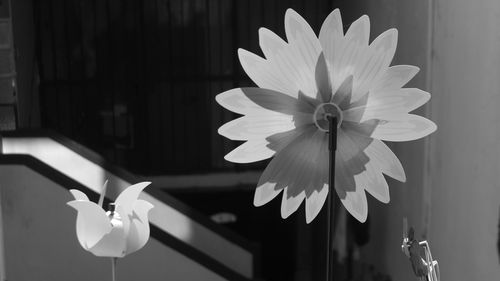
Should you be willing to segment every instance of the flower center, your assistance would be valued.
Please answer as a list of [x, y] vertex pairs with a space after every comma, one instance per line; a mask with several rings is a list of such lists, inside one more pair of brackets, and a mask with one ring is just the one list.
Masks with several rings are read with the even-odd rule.
[[328, 117], [337, 117], [337, 128], [340, 128], [343, 118], [342, 111], [336, 104], [332, 103], [321, 103], [316, 109], [313, 115], [314, 121], [319, 130], [326, 132], [330, 131], [329, 130], [329, 122]]

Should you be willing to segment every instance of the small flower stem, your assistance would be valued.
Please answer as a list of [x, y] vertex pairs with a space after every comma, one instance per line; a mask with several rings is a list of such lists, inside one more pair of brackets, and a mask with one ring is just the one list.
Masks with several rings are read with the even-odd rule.
[[334, 227], [335, 225], [333, 221], [334, 217], [335, 205], [335, 196], [334, 198], [336, 192], [334, 187], [335, 181], [335, 157], [337, 142], [337, 124], [338, 122], [337, 117], [329, 116], [327, 118], [329, 122], [329, 189], [327, 199], [327, 235], [326, 240], [327, 249], [326, 264], [326, 281], [330, 281], [334, 280], [333, 269], [334, 262], [333, 251]]
[[98, 203], [98, 204], [101, 208], [103, 205], [104, 200], [107, 188], [108, 182], [108, 180], [106, 180], [102, 188]]
[[111, 259], [112, 277], [112, 281], [116, 281], [116, 267], [117, 259], [116, 257], [112, 257]]

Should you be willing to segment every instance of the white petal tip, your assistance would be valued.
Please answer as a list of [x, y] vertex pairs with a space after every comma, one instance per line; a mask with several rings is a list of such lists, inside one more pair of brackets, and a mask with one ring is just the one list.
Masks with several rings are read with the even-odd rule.
[[89, 201], [89, 200], [85, 193], [84, 193], [79, 190], [75, 189], [71, 189], [70, 192], [73, 196], [75, 200], [85, 201]]
[[321, 211], [327, 198], [329, 191], [328, 185], [324, 184], [323, 188], [318, 192], [319, 191], [313, 191], [308, 198], [306, 198], [305, 206], [306, 212], [305, 211], [306, 219], [306, 223], [308, 224], [314, 220]]
[[266, 204], [275, 198], [281, 191], [282, 190], [275, 190], [275, 188], [276, 184], [270, 183], [263, 183], [265, 184], [260, 184], [255, 191], [253, 203], [255, 207], [259, 207], [264, 205]]
[[364, 223], [366, 222], [367, 216], [368, 215], [366, 215], [359, 217], [355, 217], [359, 222]]
[[347, 192], [345, 198], [341, 200], [346, 210], [355, 218], [362, 223], [366, 221], [368, 213], [368, 207], [366, 195], [364, 189], [361, 189], [354, 192]]
[[396, 36], [398, 36], [398, 30], [395, 28], [391, 28], [386, 31], [391, 34], [392, 36], [392, 34]]
[[287, 8], [286, 12], [285, 13], [285, 19], [287, 16], [298, 15], [298, 14], [295, 10], [291, 8]]
[[314, 219], [315, 218], [308, 217], [306, 214], [306, 224], [310, 224]]
[[152, 183], [153, 182], [147, 181], [143, 181], [145, 182], [140, 182], [132, 185], [128, 187], [128, 188], [132, 187], [140, 189], [141, 191]]
[[[270, 195], [266, 198], [258, 198], [260, 197], [259, 194], [256, 193], [254, 197], [253, 205], [256, 207], [260, 207], [268, 203], [273, 199], [274, 199], [277, 194], [276, 195], [274, 194]], [[279, 193], [278, 191], [277, 193]]]
[[[273, 32], [268, 29], [264, 27], [260, 27], [258, 30], [258, 32], [259, 36], [263, 36], [268, 34]], [[241, 49], [240, 47], [239, 49]]]
[[229, 153], [223, 157], [225, 160], [233, 163], [242, 164], [251, 163], [251, 161], [246, 161], [246, 159], [238, 158], [240, 157], [235, 157], [234, 154], [230, 153]]
[[255, 198], [254, 197], [253, 205], [256, 207], [260, 207], [266, 204], [267, 203], [265, 203], [262, 201], [260, 201]]
[[235, 133], [235, 128], [234, 123], [230, 122], [226, 123], [220, 127], [218, 128], [217, 133], [222, 136], [230, 140], [236, 141], [240, 140], [238, 141], [247, 140], [239, 134]]
[[366, 222], [368, 213], [367, 212], [361, 213], [349, 212], [351, 216], [352, 216], [360, 222], [362, 223]]
[[286, 211], [282, 209], [281, 212], [281, 217], [282, 219], [286, 219], [292, 214], [290, 213], [289, 213]]
[[281, 211], [281, 217], [282, 219], [286, 219], [295, 212]]
[[305, 198], [305, 191], [303, 191], [299, 194], [294, 197], [290, 196], [289, 198], [287, 188], [285, 188], [283, 194], [281, 208], [281, 215], [283, 219], [285, 219], [295, 212], [300, 206]]
[[399, 178], [394, 178], [397, 180], [403, 183], [405, 183], [407, 179], [405, 174], [404, 174]]
[[143, 204], [147, 210], [152, 210], [150, 209], [154, 208], [154, 205], [151, 203], [145, 200], [139, 200], [137, 201], [142, 203], [140, 204]]
[[388, 198], [378, 198], [378, 199], [381, 203], [388, 204], [390, 201], [390, 197], [386, 197]]

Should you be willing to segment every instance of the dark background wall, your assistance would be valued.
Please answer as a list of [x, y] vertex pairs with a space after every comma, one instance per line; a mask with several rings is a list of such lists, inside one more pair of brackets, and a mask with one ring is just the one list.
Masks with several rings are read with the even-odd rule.
[[148, 175], [190, 173], [262, 168], [262, 163], [243, 167], [224, 161], [222, 156], [238, 145], [219, 136], [216, 131], [218, 127], [235, 116], [215, 103], [215, 95], [235, 87], [253, 85], [240, 67], [237, 55], [239, 46], [260, 54], [258, 43], [258, 28], [264, 26], [284, 36], [283, 20], [286, 7], [296, 8], [318, 31], [322, 21], [334, 6], [334, 1], [255, 1], [205, 0], [109, 1], [52, 0], [34, 2], [34, 9], [37, 61], [39, 66], [41, 127], [56, 130], [96, 150], [115, 162], [137, 173]]

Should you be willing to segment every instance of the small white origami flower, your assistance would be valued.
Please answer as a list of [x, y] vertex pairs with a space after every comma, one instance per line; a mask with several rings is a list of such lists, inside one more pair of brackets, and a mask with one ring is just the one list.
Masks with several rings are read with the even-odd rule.
[[114, 204], [115, 209], [107, 212], [101, 207], [102, 200], [98, 204], [91, 202], [85, 194], [78, 190], [69, 190], [76, 199], [66, 203], [78, 211], [76, 225], [76, 229], [78, 240], [83, 248], [97, 256], [104, 257], [123, 257], [142, 248], [146, 243], [149, 237], [150, 232], [149, 227], [148, 212], [154, 206], [146, 201], [137, 199], [140, 193], [151, 182], [142, 182], [131, 186], [126, 189], [119, 195]]
[[254, 196], [254, 205], [259, 206], [267, 203], [283, 191], [281, 213], [283, 219], [295, 212], [305, 198], [306, 222], [311, 222], [321, 210], [328, 193], [328, 116], [336, 116], [338, 120], [337, 149], [335, 164], [335, 189], [346, 209], [362, 223], [367, 217], [367, 203], [365, 190], [382, 202], [389, 203], [389, 189], [383, 173], [400, 181], [406, 181], [404, 170], [398, 159], [382, 141], [408, 141], [424, 137], [436, 130], [436, 125], [428, 119], [409, 113], [427, 102], [431, 94], [415, 88], [401, 88], [418, 73], [418, 67], [406, 65], [389, 66], [396, 50], [397, 40], [397, 29], [391, 29], [384, 32], [369, 44], [370, 23], [366, 15], [353, 22], [345, 35], [339, 9], [334, 10], [325, 20], [318, 37], [304, 19], [290, 8], [285, 14], [285, 29], [288, 43], [266, 28], [259, 29], [259, 42], [265, 58], [242, 49], [238, 50], [240, 62], [246, 73], [260, 88], [236, 88], [220, 94], [216, 97], [217, 102], [227, 109], [244, 116], [227, 123], [219, 128], [219, 133], [227, 138], [245, 142], [225, 156], [226, 160], [237, 163], [248, 163], [274, 157], [261, 176]]

